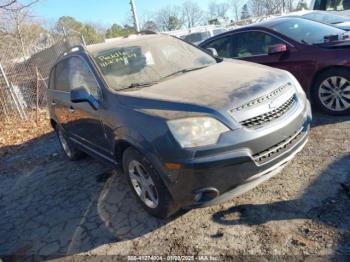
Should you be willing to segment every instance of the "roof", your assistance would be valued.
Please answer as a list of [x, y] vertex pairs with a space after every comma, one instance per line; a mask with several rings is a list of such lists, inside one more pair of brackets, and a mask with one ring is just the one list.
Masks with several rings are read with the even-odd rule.
[[251, 28], [263, 27], [264, 28], [269, 28], [280, 22], [282, 20], [286, 21], [287, 20], [304, 20], [302, 17], [298, 18], [300, 17], [286, 16], [280, 16], [282, 17], [277, 17], [273, 18], [260, 22], [244, 26], [241, 27], [237, 29], [234, 30], [237, 30]]
[[123, 46], [123, 45], [144, 40], [157, 38], [164, 37], [169, 37], [161, 34], [151, 34], [149, 35], [132, 35], [128, 37], [118, 39], [114, 39], [110, 41], [103, 43], [88, 45], [86, 48], [89, 52], [94, 53], [96, 53], [104, 50], [113, 48], [119, 46]]

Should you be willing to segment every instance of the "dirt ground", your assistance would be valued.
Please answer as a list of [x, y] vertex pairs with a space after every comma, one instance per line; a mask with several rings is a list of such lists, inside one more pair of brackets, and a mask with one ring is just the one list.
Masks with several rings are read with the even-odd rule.
[[55, 135], [51, 132], [42, 132], [41, 136], [13, 145], [2, 144], [0, 155], [0, 256], [40, 255], [60, 259], [81, 254], [92, 256], [102, 255], [216, 255], [230, 258], [248, 255], [294, 255], [303, 257], [310, 255], [350, 255], [350, 117], [335, 118], [316, 114], [312, 129], [309, 142], [303, 151], [278, 175], [251, 191], [224, 204], [211, 207], [183, 212], [172, 218], [164, 221], [151, 217], [139, 207], [129, 189], [123, 176], [119, 171], [88, 157], [77, 162], [68, 162], [62, 154]]

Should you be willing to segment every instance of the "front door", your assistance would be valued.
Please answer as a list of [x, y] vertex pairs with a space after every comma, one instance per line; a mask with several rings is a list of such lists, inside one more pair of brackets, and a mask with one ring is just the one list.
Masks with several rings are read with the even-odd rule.
[[[104, 127], [100, 117], [100, 111], [95, 109], [87, 102], [74, 103], [70, 101], [68, 110], [70, 114], [69, 131], [74, 138], [84, 145], [95, 151], [104, 155], [110, 156], [110, 146], [108, 143]], [[87, 62], [81, 56], [72, 56], [68, 61], [69, 72], [68, 74], [70, 90], [81, 87], [84, 87], [89, 90], [90, 94], [102, 105], [102, 97], [101, 90]]]

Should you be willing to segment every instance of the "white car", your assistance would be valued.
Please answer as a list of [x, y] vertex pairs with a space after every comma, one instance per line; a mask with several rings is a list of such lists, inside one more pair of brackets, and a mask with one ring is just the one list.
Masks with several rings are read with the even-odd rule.
[[332, 13], [327, 12], [329, 11], [313, 10], [301, 10], [303, 11], [292, 12], [285, 15], [285, 16], [296, 17], [300, 17], [306, 19], [328, 24], [343, 30], [350, 31], [350, 17], [348, 17]]
[[342, 15], [349, 16], [350, 18], [350, 0], [340, 0], [336, 1], [332, 0], [306, 0], [307, 5], [310, 10], [318, 10], [331, 11], [335, 11], [340, 12], [338, 13]]
[[224, 28], [211, 25], [207, 26], [201, 26], [188, 29], [164, 32], [163, 33], [170, 35], [172, 35], [182, 39], [190, 43], [197, 45], [209, 38], [216, 35], [228, 31]]

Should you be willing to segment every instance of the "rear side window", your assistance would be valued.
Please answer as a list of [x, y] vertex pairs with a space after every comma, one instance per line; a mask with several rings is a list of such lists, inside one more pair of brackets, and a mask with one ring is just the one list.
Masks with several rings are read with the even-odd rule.
[[253, 56], [266, 55], [268, 54], [268, 48], [274, 45], [283, 43], [284, 42], [270, 35], [263, 32], [251, 31], [253, 32], [246, 32], [234, 35], [233, 43], [232, 56], [240, 58], [249, 57]]
[[70, 92], [69, 80], [68, 75], [69, 70], [68, 66], [68, 62], [69, 61], [65, 60], [56, 65], [56, 67], [54, 71], [55, 73], [55, 79], [53, 87], [54, 89], [59, 91]]
[[93, 95], [96, 99], [100, 98], [100, 90], [96, 81], [88, 66], [81, 58], [77, 57], [73, 57], [69, 59], [69, 79], [70, 89], [73, 89], [78, 88], [83, 86], [89, 90], [92, 96]]
[[55, 89], [55, 66], [51, 71], [49, 81], [49, 89]]

